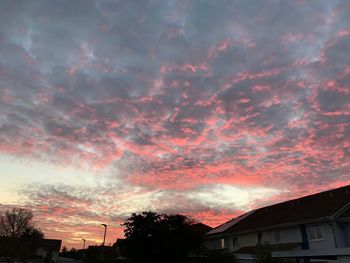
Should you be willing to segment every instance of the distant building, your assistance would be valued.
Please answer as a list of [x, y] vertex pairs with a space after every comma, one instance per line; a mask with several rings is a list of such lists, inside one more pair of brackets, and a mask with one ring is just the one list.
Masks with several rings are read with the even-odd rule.
[[29, 263], [32, 262], [37, 262], [38, 260], [42, 260], [46, 258], [50, 258], [54, 262], [58, 262], [58, 255], [60, 250], [61, 244], [61, 240], [51, 239], [24, 238], [18, 238], [0, 237], [0, 262], [2, 257], [3, 259], [7, 258], [21, 259], [27, 259]]
[[301, 262], [305, 263], [312, 262], [336, 262], [341, 263], [350, 262], [350, 186], [340, 188], [311, 195], [261, 208], [251, 211], [225, 223], [213, 229], [206, 234], [206, 241], [208, 249], [217, 250], [224, 250], [233, 253], [240, 262], [253, 262], [254, 255], [258, 244], [263, 245], [267, 243], [272, 251], [272, 257], [283, 259], [292, 259], [296, 262]]
[[42, 239], [41, 243], [40, 243], [38, 249], [37, 247], [36, 255], [45, 258], [50, 252], [52, 256], [52, 260], [55, 262], [58, 262], [58, 258], [61, 246], [62, 241], [61, 240], [53, 239]]
[[194, 232], [195, 233], [200, 236], [203, 236], [204, 237], [208, 231], [212, 230], [212, 227], [209, 226], [205, 224], [201, 223], [197, 223], [189, 226], [188, 227], [189, 230]]
[[117, 252], [117, 259], [120, 261], [126, 260], [126, 239], [121, 239], [119, 237], [113, 245], [115, 248]]

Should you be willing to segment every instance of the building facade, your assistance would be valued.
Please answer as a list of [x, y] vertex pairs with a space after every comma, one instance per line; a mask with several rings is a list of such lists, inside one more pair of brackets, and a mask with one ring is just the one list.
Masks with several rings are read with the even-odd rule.
[[229, 221], [208, 232], [206, 236], [206, 242], [209, 249], [221, 249], [235, 254], [239, 262], [253, 262], [254, 256], [256, 252], [257, 245], [268, 246], [272, 253], [272, 257], [289, 260], [289, 262], [330, 262], [350, 262], [350, 186], [344, 187], [296, 199], [251, 211], [235, 219]]

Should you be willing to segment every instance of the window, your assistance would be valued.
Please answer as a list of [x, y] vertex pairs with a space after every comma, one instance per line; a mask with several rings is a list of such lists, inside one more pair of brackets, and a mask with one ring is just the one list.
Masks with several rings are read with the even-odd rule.
[[223, 237], [221, 240], [221, 247], [222, 249], [225, 248], [225, 240]]
[[321, 225], [312, 225], [307, 227], [308, 233], [308, 237], [310, 241], [312, 241], [323, 240], [324, 238], [323, 234], [322, 227]]
[[239, 246], [238, 239], [239, 238], [233, 238], [232, 240], [232, 244], [234, 248]]
[[277, 243], [281, 242], [281, 236], [280, 231], [276, 230], [275, 232], [274, 230], [274, 239], [275, 243]]

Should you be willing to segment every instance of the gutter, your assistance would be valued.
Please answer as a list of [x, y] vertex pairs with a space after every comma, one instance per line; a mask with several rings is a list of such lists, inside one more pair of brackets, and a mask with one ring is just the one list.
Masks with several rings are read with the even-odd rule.
[[263, 231], [266, 230], [270, 230], [280, 228], [293, 226], [297, 226], [303, 224], [308, 224], [320, 222], [333, 222], [335, 219], [337, 217], [347, 210], [350, 206], [350, 202], [349, 202], [332, 215], [318, 218], [301, 221], [290, 222], [282, 224], [264, 227], [251, 229], [247, 230], [234, 232], [235, 231], [229, 232], [225, 232], [230, 230], [230, 228], [223, 231], [224, 232], [207, 235], [206, 234], [205, 238], [210, 238], [230, 236], [235, 235], [244, 234]]
[[310, 224], [319, 222], [323, 222], [332, 221], [332, 217], [326, 216], [328, 217], [323, 217], [301, 221], [290, 222], [282, 224], [264, 227], [260, 228], [256, 228], [247, 230], [234, 232], [235, 231], [230, 232], [226, 232], [224, 231], [220, 233], [210, 234], [212, 235], [206, 235], [205, 238], [228, 236], [251, 233], [264, 231], [267, 230], [271, 230], [286, 227], [294, 226], [298, 226], [304, 224]]
[[282, 224], [264, 227], [260, 228], [256, 228], [243, 231], [232, 232], [228, 232], [228, 234], [232, 235], [241, 234], [245, 234], [249, 233], [258, 232], [266, 230], [271, 230], [286, 227], [294, 226], [298, 226], [302, 224], [310, 224], [319, 222], [323, 222], [332, 221], [332, 218], [328, 216], [327, 217], [323, 217], [312, 219], [301, 221], [290, 222]]

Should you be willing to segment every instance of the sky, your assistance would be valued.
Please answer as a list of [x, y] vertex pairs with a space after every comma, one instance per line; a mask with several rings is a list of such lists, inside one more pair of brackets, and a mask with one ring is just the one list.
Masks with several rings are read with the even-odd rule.
[[102, 243], [103, 233], [100, 223], [108, 224], [107, 243], [113, 243], [124, 235], [122, 224], [132, 213], [147, 210], [188, 215], [213, 227], [252, 209], [328, 189], [350, 184], [350, 1], [282, 1], [186, 0], [46, 1], [42, 0], [24, 1], [2, 0], [0, 8], [0, 212], [16, 206], [33, 210], [35, 223], [50, 238], [60, 238], [67, 247], [82, 248], [82, 237], [91, 245]]

